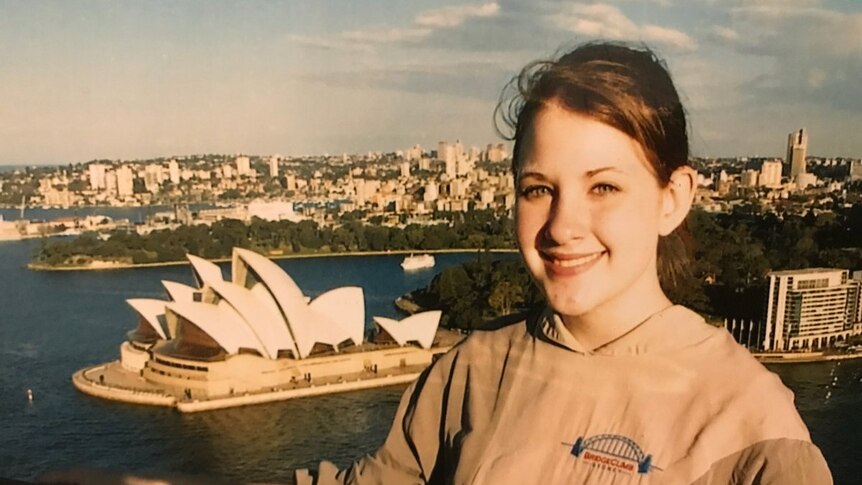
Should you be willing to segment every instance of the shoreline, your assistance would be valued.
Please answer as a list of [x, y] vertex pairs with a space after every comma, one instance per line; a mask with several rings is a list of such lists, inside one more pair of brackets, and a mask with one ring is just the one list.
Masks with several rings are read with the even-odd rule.
[[862, 359], [862, 352], [848, 353], [827, 354], [823, 352], [795, 352], [787, 352], [783, 353], [751, 353], [757, 360], [763, 364], [793, 364], [810, 363]]
[[[248, 392], [238, 395], [216, 397], [205, 399], [187, 399], [162, 390], [143, 387], [144, 380], [139, 377], [140, 383], [122, 386], [108, 380], [100, 381], [95, 375], [104, 375], [108, 369], [122, 367], [118, 360], [77, 370], [72, 377], [72, 382], [75, 388], [84, 394], [94, 397], [122, 403], [172, 408], [182, 413], [190, 413], [223, 409], [331, 394], [407, 384], [414, 381], [420, 374], [424, 366], [415, 366], [401, 370], [391, 369], [389, 373], [372, 377], [355, 377], [355, 379], [323, 379], [319, 382], [287, 388], [281, 387], [264, 391]], [[130, 380], [135, 377], [125, 377]]]
[[[97, 261], [93, 264], [82, 266], [58, 266], [31, 262], [27, 264], [27, 269], [34, 271], [58, 272], [69, 271], [93, 271], [133, 269], [190, 265], [189, 261], [171, 261], [147, 263], [125, 263], [105, 261]], [[450, 249], [420, 250], [359, 251], [332, 253], [307, 253], [274, 255], [264, 254], [267, 258], [274, 260], [289, 259], [301, 259], [321, 257], [344, 257], [367, 256], [394, 255], [415, 254], [413, 253], [426, 254], [469, 253], [486, 250], [485, 248], [451, 248]], [[492, 253], [516, 253], [518, 249], [496, 248], [487, 250]], [[210, 259], [211, 263], [231, 262], [230, 257]]]

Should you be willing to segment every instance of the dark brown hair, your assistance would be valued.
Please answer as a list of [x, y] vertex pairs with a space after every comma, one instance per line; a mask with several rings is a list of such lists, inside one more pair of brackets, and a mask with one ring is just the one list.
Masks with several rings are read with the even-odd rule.
[[[581, 45], [551, 61], [537, 61], [527, 65], [508, 85], [495, 112], [495, 118], [503, 121], [511, 130], [511, 135], [500, 134], [514, 141], [512, 167], [516, 180], [521, 166], [522, 148], [537, 114], [547, 105], [554, 104], [567, 110], [590, 117], [626, 133], [640, 144], [657, 179], [663, 188], [669, 183], [671, 174], [678, 168], [689, 165], [689, 146], [685, 111], [669, 73], [663, 62], [649, 48], [602, 42]], [[691, 242], [685, 221], [673, 233], [660, 239], [658, 250], [659, 279], [665, 287], [675, 285], [687, 269]]]

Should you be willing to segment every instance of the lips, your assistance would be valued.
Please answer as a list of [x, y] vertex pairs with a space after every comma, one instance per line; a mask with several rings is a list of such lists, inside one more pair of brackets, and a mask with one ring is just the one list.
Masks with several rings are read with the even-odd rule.
[[597, 263], [606, 252], [605, 250], [586, 254], [558, 254], [540, 253], [542, 257], [547, 270], [551, 275], [560, 276], [570, 276], [579, 274], [588, 270]]

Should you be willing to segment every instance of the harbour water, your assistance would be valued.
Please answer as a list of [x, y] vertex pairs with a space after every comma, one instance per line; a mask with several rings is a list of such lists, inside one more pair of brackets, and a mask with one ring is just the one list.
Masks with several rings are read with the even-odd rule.
[[[116, 359], [119, 345], [136, 318], [123, 300], [134, 297], [162, 297], [161, 279], [191, 283], [190, 271], [184, 266], [113, 271], [57, 273], [28, 271], [23, 268], [39, 241], [0, 242], [0, 477], [29, 480], [42, 471], [81, 465], [141, 471], [169, 471], [223, 476], [244, 481], [286, 481], [293, 468], [313, 466], [323, 458], [342, 465], [379, 447], [387, 431], [404, 387], [385, 388], [188, 415], [173, 410], [107, 402], [80, 394], [71, 386], [70, 375], [81, 367]], [[773, 367], [795, 393], [799, 410], [830, 464], [838, 484], [853, 483], [862, 473], [858, 452], [862, 447], [862, 361], [845, 361]], [[369, 256], [342, 258], [318, 258], [278, 261], [310, 296], [338, 286], [359, 285], [365, 290], [367, 320], [373, 315], [400, 317], [391, 302], [396, 296], [426, 284], [441, 268], [475, 258], [473, 254], [438, 254], [436, 268], [406, 274], [399, 265], [403, 256]], [[33, 400], [29, 402], [26, 389], [33, 389]]]

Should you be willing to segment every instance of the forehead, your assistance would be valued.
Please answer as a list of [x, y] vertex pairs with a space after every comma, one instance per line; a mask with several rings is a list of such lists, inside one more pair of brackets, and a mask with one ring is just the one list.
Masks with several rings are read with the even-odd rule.
[[611, 168], [636, 175], [653, 175], [653, 170], [640, 144], [627, 134], [594, 118], [564, 109], [555, 104], [549, 104], [537, 113], [525, 137], [520, 157], [521, 161], [518, 171], [518, 175], [528, 172], [560, 172], [581, 174], [603, 168]]

